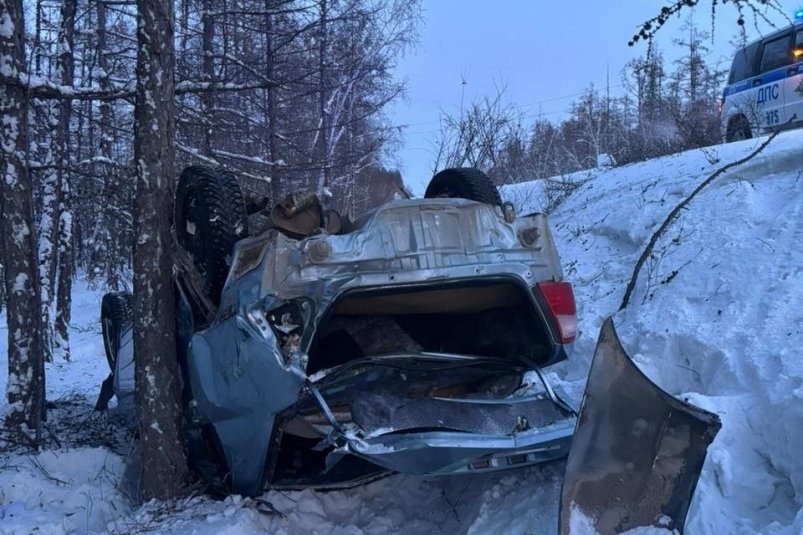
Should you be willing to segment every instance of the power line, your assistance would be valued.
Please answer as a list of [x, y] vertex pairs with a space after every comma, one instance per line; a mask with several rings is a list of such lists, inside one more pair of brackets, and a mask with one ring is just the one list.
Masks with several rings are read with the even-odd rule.
[[[519, 107], [523, 109], [541, 105], [541, 104], [563, 100], [576, 97], [585, 94], [588, 90], [584, 90], [579, 92], [574, 93], [542, 100], [531, 103], [523, 104]], [[622, 87], [624, 86], [620, 83], [609, 86], [612, 89]]]
[[[529, 110], [537, 106], [548, 103], [574, 98], [586, 94], [587, 90], [579, 92], [553, 97], [519, 105], [513, 105], [520, 110], [522, 118], [533, 118], [541, 116], [561, 114], [571, 112], [571, 107], [557, 110], [545, 111], [539, 110], [535, 112]], [[440, 123], [440, 119], [410, 123], [404, 123], [383, 128], [383, 129], [394, 129], [399, 128], [406, 129], [411, 127], [431, 125]], [[436, 132], [436, 129], [426, 129], [428, 130], [405, 131], [405, 135], [416, 135], [427, 134]], [[614, 89], [623, 87], [622, 83], [610, 85], [610, 89]]]

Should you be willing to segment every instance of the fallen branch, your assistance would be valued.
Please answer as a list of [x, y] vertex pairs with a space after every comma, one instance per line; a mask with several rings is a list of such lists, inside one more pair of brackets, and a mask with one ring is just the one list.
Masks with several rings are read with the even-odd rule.
[[763, 143], [747, 156], [725, 165], [718, 169], [707, 178], [700, 184], [670, 212], [659, 228], [655, 232], [652, 236], [647, 246], [639, 258], [637, 262], [630, 280], [625, 291], [622, 302], [619, 308], [620, 311], [626, 308], [634, 290], [641, 270], [644, 264], [652, 253], [657, 242], [678, 216], [695, 197], [707, 186], [717, 178], [734, 167], [740, 166], [749, 161], [762, 152], [774, 139], [781, 132], [779, 130], [770, 135]]

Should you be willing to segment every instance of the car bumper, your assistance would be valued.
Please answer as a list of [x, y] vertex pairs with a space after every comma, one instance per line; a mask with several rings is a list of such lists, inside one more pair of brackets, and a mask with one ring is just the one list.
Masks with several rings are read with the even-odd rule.
[[390, 470], [402, 473], [426, 475], [437, 475], [495, 471], [542, 463], [567, 457], [576, 420], [572, 417], [546, 427], [513, 434], [485, 434], [435, 431], [431, 432], [395, 434], [366, 439], [350, 439], [341, 453], [351, 453]]

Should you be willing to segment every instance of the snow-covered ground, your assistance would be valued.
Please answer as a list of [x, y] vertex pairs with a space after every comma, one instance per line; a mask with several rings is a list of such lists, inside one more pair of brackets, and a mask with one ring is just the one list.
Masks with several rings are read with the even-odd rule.
[[[750, 152], [760, 140], [751, 140], [602, 171], [581, 173], [566, 180], [584, 182], [551, 217], [567, 279], [574, 281], [580, 316], [580, 335], [571, 361], [558, 367], [557, 373], [575, 389], [582, 387], [602, 320], [613, 313], [621, 340], [640, 367], [664, 389], [720, 415], [724, 426], [711, 447], [689, 516], [686, 533], [694, 535], [742, 534], [793, 535], [803, 533], [803, 362], [799, 350], [803, 343], [803, 131], [783, 133], [755, 160], [720, 177], [688, 207], [659, 243], [641, 275], [631, 306], [616, 314], [635, 262], [652, 233], [676, 204], [715, 169]], [[108, 423], [91, 411], [97, 389], [106, 372], [98, 326], [99, 294], [79, 282], [74, 300], [73, 362], [48, 365], [48, 400], [62, 401], [49, 425], [65, 444], [35, 456], [0, 456], [0, 533], [133, 533], [140, 532], [216, 534], [286, 533], [355, 534], [391, 533], [554, 534], [563, 463], [492, 475], [433, 478], [393, 476], [353, 490], [325, 492], [271, 492], [262, 497], [280, 513], [272, 514], [262, 502], [233, 497], [217, 502], [199, 496], [174, 504], [150, 503], [138, 508], [129, 503], [120, 484], [129, 447], [125, 437], [104, 433]], [[503, 195], [529, 209], [539, 207], [542, 188], [531, 184], [506, 188]], [[5, 389], [6, 371], [4, 320], [0, 325], [0, 389]], [[75, 430], [88, 429], [89, 438]]]

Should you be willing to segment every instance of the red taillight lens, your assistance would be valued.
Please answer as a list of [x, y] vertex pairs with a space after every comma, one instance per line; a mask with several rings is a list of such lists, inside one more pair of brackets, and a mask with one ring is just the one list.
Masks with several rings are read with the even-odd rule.
[[543, 295], [557, 326], [559, 332], [560, 342], [566, 344], [574, 341], [577, 333], [577, 318], [576, 305], [571, 284], [567, 282], [543, 282], [536, 285]]

